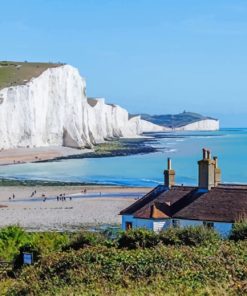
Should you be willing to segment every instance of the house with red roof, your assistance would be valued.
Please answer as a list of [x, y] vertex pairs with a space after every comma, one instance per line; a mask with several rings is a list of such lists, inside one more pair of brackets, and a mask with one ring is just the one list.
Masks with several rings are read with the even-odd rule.
[[119, 213], [122, 215], [122, 229], [127, 230], [133, 228], [146, 228], [157, 232], [172, 226], [179, 227], [202, 225], [214, 228], [223, 236], [228, 235], [232, 228], [232, 224], [243, 219], [247, 216], [247, 185], [221, 184], [221, 171], [218, 167], [218, 157], [211, 158], [211, 154], [209, 150], [203, 148], [203, 155], [202, 160], [198, 161], [198, 186], [191, 186], [175, 185], [175, 172], [171, 166], [171, 160], [168, 158], [167, 168], [164, 172], [164, 184], [156, 187], [140, 199]]

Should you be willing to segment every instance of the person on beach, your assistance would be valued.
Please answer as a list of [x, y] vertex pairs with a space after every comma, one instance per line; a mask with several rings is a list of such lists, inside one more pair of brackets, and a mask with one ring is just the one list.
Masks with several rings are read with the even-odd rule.
[[9, 197], [9, 200], [11, 200], [11, 197]]
[[59, 196], [57, 196], [57, 201], [59, 201]]
[[72, 198], [72, 197], [70, 196], [69, 198], [71, 202]]
[[15, 194], [12, 195], [13, 199], [15, 199]]

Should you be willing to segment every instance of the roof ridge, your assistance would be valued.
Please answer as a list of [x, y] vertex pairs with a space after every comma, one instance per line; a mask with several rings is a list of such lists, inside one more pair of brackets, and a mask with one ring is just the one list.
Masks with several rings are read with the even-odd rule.
[[[151, 198], [151, 200], [149, 202], [156, 198], [157, 196], [158, 195], [165, 191], [166, 191], [166, 187], [163, 185], [157, 185], [155, 188], [146, 194], [141, 198], [139, 199], [133, 204], [121, 211], [119, 214], [122, 215], [127, 212], [132, 208], [138, 207], [133, 211], [136, 211], [146, 204], [147, 203], [143, 203], [149, 198]], [[162, 190], [157, 190], [160, 189]]]

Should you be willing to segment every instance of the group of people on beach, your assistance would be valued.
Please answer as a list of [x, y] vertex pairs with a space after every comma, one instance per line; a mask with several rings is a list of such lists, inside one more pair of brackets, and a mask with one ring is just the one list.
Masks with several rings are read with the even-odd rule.
[[[56, 197], [57, 201], [66, 201], [67, 197], [70, 201], [72, 200], [72, 196], [66, 197], [65, 193], [63, 193], [61, 194]], [[16, 196], [15, 195], [13, 192], [12, 196], [9, 197], [9, 201], [14, 200]], [[37, 193], [37, 192], [35, 189], [31, 194], [30, 196], [31, 198], [35, 196]], [[42, 194], [43, 201], [44, 203], [47, 199], [47, 198], [45, 194]], [[81, 193], [87, 194], [87, 190], [86, 188], [82, 190]], [[99, 193], [100, 195], [101, 197], [101, 192]]]
[[[66, 201], [66, 196], [64, 192], [62, 195], [61, 193], [58, 197], [57, 195], [57, 201]], [[71, 202], [72, 198], [71, 195], [70, 197], [68, 197]]]
[[15, 194], [13, 192], [12, 197], [10, 195], [9, 200], [10, 200], [14, 199], [13, 200], [15, 199]]

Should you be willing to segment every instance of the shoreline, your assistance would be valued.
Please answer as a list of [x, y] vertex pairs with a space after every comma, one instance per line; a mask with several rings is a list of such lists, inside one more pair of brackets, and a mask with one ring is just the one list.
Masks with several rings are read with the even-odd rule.
[[60, 146], [55, 147], [54, 145], [49, 147], [45, 147], [25, 148], [16, 148], [5, 150], [0, 150], [0, 166], [11, 165], [16, 165], [26, 163], [36, 163], [42, 161], [42, 160], [51, 161], [59, 157], [65, 158], [70, 157], [77, 155], [81, 156], [84, 154], [94, 151], [90, 149], [83, 149], [83, 150], [72, 148]]
[[5, 150], [0, 150], [0, 166], [11, 165], [15, 165], [27, 163], [40, 163], [57, 161], [69, 159], [94, 158], [125, 156], [137, 154], [142, 154], [153, 153], [159, 151], [159, 149], [152, 147], [148, 145], [152, 142], [156, 142], [155, 136], [153, 137], [141, 137], [129, 139], [121, 139], [109, 141], [99, 144], [95, 145], [94, 148], [90, 149], [85, 148], [81, 149], [59, 146], [40, 147], [30, 148], [16, 148]]

